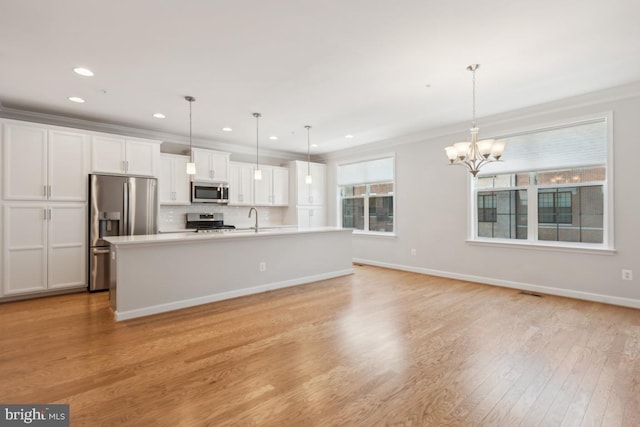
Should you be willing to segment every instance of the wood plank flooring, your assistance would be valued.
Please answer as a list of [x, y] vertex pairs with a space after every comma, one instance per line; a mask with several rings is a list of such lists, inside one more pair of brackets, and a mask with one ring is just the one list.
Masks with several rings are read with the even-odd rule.
[[0, 304], [0, 403], [70, 403], [72, 426], [381, 426], [518, 426], [640, 426], [640, 310], [550, 296], [534, 297], [513, 290], [367, 266], [356, 266], [354, 275], [124, 322], [114, 322], [106, 294], [76, 294]]

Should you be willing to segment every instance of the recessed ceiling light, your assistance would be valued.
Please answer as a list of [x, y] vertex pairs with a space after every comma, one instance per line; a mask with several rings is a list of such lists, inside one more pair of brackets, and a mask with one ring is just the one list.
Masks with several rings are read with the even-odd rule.
[[79, 97], [75, 97], [69, 97], [68, 99], [73, 102], [80, 103], [84, 103], [85, 101], [85, 100]]
[[80, 67], [74, 68], [74, 72], [80, 75], [89, 77], [94, 76], [94, 73], [90, 70], [86, 68]]
[[232, 130], [232, 128], [228, 127], [223, 127], [222, 130], [226, 132], [231, 132]]
[[313, 148], [317, 148], [319, 146], [316, 144], [311, 144], [312, 149]]
[[272, 140], [278, 140], [278, 137], [276, 136], [270, 136], [269, 139]]
[[350, 139], [354, 137], [353, 135], [349, 134], [348, 134], [344, 136], [346, 137], [344, 138]]
[[154, 119], [155, 118], [162, 119], [166, 118], [166, 116], [164, 114], [160, 113], [157, 113], [153, 114]]

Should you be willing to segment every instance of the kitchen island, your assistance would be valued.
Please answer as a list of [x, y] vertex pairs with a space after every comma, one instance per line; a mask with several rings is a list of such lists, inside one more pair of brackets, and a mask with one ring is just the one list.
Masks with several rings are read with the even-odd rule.
[[150, 235], [110, 237], [104, 239], [110, 243], [111, 273], [110, 297], [116, 320], [124, 320], [266, 291], [346, 275], [352, 273], [351, 230], [332, 227], [315, 228], [280, 228], [255, 230], [241, 230], [219, 233], [195, 233], [191, 232]]

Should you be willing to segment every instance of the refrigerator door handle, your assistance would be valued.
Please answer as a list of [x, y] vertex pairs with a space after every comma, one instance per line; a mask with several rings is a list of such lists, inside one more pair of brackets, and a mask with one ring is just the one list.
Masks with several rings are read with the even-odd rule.
[[109, 254], [110, 252], [110, 250], [108, 249], [93, 249], [93, 253], [94, 255]]
[[124, 230], [124, 235], [130, 235], [129, 212], [129, 182], [127, 181], [122, 185], [124, 186], [123, 191], [123, 212]]

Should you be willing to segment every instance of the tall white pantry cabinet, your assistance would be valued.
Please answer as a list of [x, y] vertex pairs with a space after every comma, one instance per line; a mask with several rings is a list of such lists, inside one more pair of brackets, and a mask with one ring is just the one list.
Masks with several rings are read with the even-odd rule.
[[[294, 223], [303, 228], [326, 226], [327, 222], [326, 213], [326, 194], [327, 190], [326, 181], [326, 165], [318, 163], [302, 161], [293, 161], [289, 163], [290, 174], [289, 178], [291, 195], [289, 198], [289, 206], [287, 220], [290, 223]], [[306, 175], [311, 175], [312, 180], [311, 184], [306, 182]]]
[[3, 147], [3, 233], [2, 270], [3, 292], [4, 296], [47, 290], [81, 286], [85, 285], [86, 233], [86, 196], [87, 166], [89, 158], [89, 137], [85, 134], [71, 130], [5, 120], [2, 125]]
[[[8, 297], [69, 289], [80, 289], [86, 287], [87, 228], [87, 190], [89, 173], [114, 172], [127, 173], [126, 168], [132, 164], [139, 169], [134, 171], [149, 175], [156, 174], [159, 157], [159, 142], [135, 139], [125, 140], [118, 136], [62, 127], [5, 119], [0, 119], [1, 137], [0, 186], [2, 190], [0, 217], [0, 263], [2, 270], [0, 277], [0, 297]], [[114, 143], [122, 139], [124, 160], [131, 163], [120, 163], [122, 170], [118, 171], [95, 170], [100, 155], [92, 152], [92, 144], [95, 148], [102, 139]], [[112, 148], [115, 144], [105, 144]], [[131, 144], [131, 149], [127, 149], [127, 144]]]

